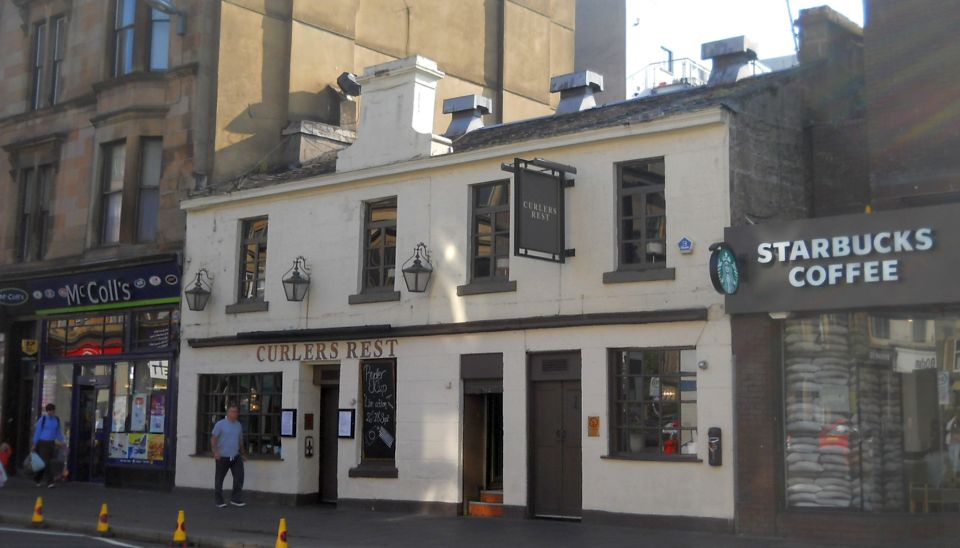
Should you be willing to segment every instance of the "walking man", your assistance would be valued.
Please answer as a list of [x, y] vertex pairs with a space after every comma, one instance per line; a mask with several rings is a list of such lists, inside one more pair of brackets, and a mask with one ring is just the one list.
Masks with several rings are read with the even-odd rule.
[[227, 471], [231, 472], [233, 480], [233, 487], [230, 504], [239, 507], [245, 506], [242, 497], [242, 490], [244, 479], [244, 461], [246, 456], [243, 444], [242, 427], [237, 420], [239, 412], [237, 405], [230, 405], [227, 410], [226, 418], [219, 420], [215, 425], [212, 432], [211, 443], [216, 464], [215, 481], [215, 500], [218, 507], [223, 508], [227, 506], [223, 498], [222, 487]]
[[32, 451], [36, 452], [45, 463], [45, 467], [34, 475], [34, 480], [38, 487], [46, 484], [49, 489], [55, 487], [54, 480], [55, 473], [53, 460], [55, 459], [58, 445], [63, 444], [64, 440], [60, 420], [55, 414], [55, 406], [52, 402], [45, 406], [46, 413], [39, 418], [34, 430]]

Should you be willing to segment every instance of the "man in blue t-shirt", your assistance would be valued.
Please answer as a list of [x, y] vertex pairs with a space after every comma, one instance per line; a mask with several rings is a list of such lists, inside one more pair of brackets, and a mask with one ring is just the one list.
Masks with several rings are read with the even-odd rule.
[[244, 479], [244, 467], [243, 463], [246, 457], [243, 441], [242, 425], [237, 421], [239, 411], [237, 405], [230, 405], [227, 410], [226, 418], [219, 420], [214, 426], [211, 437], [211, 446], [216, 463], [215, 478], [215, 500], [218, 507], [223, 508], [227, 506], [223, 499], [222, 487], [227, 471], [231, 472], [233, 480], [233, 489], [230, 504], [240, 507], [246, 506], [242, 499], [242, 490]]
[[45, 485], [49, 488], [54, 488], [54, 466], [53, 461], [56, 456], [58, 446], [64, 443], [60, 420], [55, 414], [55, 405], [49, 402], [45, 407], [46, 413], [39, 418], [35, 426], [33, 438], [32, 451], [38, 454], [45, 464], [45, 468], [35, 474], [34, 479], [38, 487]]

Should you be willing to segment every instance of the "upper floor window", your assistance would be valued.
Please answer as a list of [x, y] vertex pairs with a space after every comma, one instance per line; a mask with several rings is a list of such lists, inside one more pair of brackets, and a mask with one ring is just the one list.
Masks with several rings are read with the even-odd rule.
[[665, 174], [663, 158], [659, 158], [622, 163], [617, 165], [618, 213], [619, 229], [618, 233], [619, 269], [665, 268], [666, 248], [666, 235]]
[[252, 302], [264, 300], [265, 286], [265, 274], [267, 255], [268, 217], [243, 220], [241, 224], [239, 284], [238, 302]]
[[672, 50], [661, 46], [663, 57], [663, 69], [667, 72], [672, 74], [674, 71], [674, 56]]
[[149, 63], [149, 70], [154, 71], [160, 71], [169, 69], [169, 59], [170, 15], [155, 9], [151, 9], [150, 40]]
[[364, 246], [362, 287], [364, 291], [393, 291], [396, 266], [397, 199], [395, 197], [366, 203], [364, 234]]
[[50, 104], [55, 104], [59, 102], [62, 89], [62, 66], [65, 54], [66, 25], [67, 21], [65, 17], [61, 16], [52, 19], [51, 26], [53, 32], [51, 46], [52, 53], [51, 70], [51, 80], [49, 98]]
[[32, 49], [31, 66], [32, 75], [31, 82], [31, 108], [34, 110], [44, 107], [43, 94], [44, 67], [46, 60], [46, 35], [47, 26], [46, 22], [41, 22], [34, 26]]
[[117, 77], [131, 73], [134, 69], [134, 47], [136, 11], [136, 0], [115, 0], [114, 25], [114, 34], [113, 39], [114, 45], [113, 76]]
[[18, 257], [20, 261], [40, 260], [45, 256], [49, 240], [48, 236], [50, 215], [50, 203], [52, 198], [53, 168], [49, 164], [35, 167], [22, 169], [20, 173], [20, 211], [18, 227]]
[[141, 156], [138, 195], [138, 218], [137, 242], [151, 242], [156, 238], [159, 203], [159, 188], [162, 170], [162, 152], [163, 144], [161, 138], [143, 138], [141, 142]]
[[101, 233], [100, 240], [101, 244], [115, 244], [120, 242], [122, 208], [126, 153], [126, 142], [121, 142], [104, 145], [102, 149], [101, 186]]
[[472, 282], [506, 280], [509, 276], [510, 234], [509, 180], [471, 186], [472, 200], [471, 223], [471, 262], [470, 277]]

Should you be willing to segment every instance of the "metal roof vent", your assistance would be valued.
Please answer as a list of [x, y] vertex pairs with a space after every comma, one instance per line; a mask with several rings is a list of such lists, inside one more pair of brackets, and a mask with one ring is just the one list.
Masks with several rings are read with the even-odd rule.
[[560, 101], [556, 110], [556, 114], [562, 114], [581, 111], [592, 108], [596, 105], [594, 94], [603, 90], [603, 77], [598, 73], [588, 70], [562, 75], [551, 78], [550, 93], [561, 92]]
[[739, 36], [702, 44], [701, 49], [701, 57], [705, 60], [710, 59], [714, 62], [707, 85], [712, 86], [733, 83], [740, 79], [755, 75], [755, 71], [750, 67], [750, 63], [757, 59], [757, 48], [756, 43], [747, 39], [743, 36]]
[[492, 112], [492, 101], [488, 98], [481, 95], [474, 94], [443, 100], [443, 114], [452, 114], [450, 125], [443, 136], [452, 139], [463, 135], [471, 131], [484, 127], [482, 116]]

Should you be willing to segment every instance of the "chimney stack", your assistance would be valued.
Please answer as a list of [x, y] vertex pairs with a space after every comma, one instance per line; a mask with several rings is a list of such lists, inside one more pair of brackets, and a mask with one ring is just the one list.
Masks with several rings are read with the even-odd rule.
[[492, 101], [488, 98], [477, 94], [448, 99], [443, 102], [443, 114], [452, 114], [450, 125], [443, 136], [452, 139], [458, 137], [484, 126], [482, 116], [492, 112]]
[[707, 85], [712, 86], [733, 83], [740, 79], [755, 75], [748, 63], [757, 59], [757, 48], [755, 43], [742, 36], [739, 36], [702, 44], [701, 49], [701, 57], [705, 60], [713, 60], [713, 65]]
[[434, 61], [418, 55], [369, 67], [358, 80], [362, 88], [359, 124], [356, 141], [337, 155], [337, 171], [347, 171], [382, 165], [450, 152], [450, 139], [432, 134], [437, 82], [445, 76]]
[[562, 75], [551, 78], [550, 93], [561, 92], [560, 101], [556, 110], [556, 114], [564, 114], [572, 112], [577, 112], [593, 108], [596, 104], [594, 93], [603, 91], [603, 76], [590, 70], [585, 70], [578, 72]]

